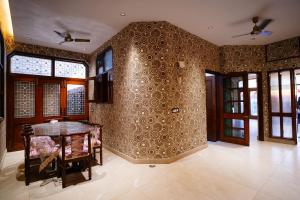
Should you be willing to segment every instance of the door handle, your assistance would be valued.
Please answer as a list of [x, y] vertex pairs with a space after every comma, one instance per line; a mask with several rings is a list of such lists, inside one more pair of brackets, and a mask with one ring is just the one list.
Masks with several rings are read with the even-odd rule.
[[249, 117], [250, 116], [246, 115], [245, 114], [244, 119], [249, 119]]

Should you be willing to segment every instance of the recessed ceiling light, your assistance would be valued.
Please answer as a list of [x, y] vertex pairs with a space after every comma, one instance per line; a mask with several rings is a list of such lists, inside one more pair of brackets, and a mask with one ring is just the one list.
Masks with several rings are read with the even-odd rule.
[[126, 13], [125, 12], [121, 12], [120, 15], [121, 16], [126, 16]]

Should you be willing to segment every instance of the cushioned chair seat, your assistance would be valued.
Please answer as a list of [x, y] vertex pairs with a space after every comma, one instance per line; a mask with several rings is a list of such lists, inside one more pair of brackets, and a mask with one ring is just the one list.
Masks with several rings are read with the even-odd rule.
[[[75, 154], [72, 154], [72, 150], [71, 145], [69, 145], [65, 147], [65, 153], [66, 159], [70, 159], [77, 158], [79, 157], [88, 155], [88, 146], [85, 147], [85, 145], [82, 151], [81, 152], [77, 152], [75, 156]], [[62, 157], [62, 153], [61, 149], [59, 154], [60, 158]]]
[[59, 149], [59, 145], [56, 145], [54, 141], [48, 136], [35, 136], [30, 138], [30, 154], [29, 152], [30, 159], [34, 159], [51, 155], [51, 154]]

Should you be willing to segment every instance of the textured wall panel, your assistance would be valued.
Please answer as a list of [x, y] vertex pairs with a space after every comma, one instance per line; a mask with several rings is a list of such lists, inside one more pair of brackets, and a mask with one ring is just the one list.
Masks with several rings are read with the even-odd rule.
[[[93, 53], [90, 62], [90, 76], [95, 75], [95, 56], [109, 46], [113, 47], [114, 99], [114, 104], [90, 104], [90, 117], [92, 121], [104, 124], [104, 143], [113, 149], [137, 160], [158, 160], [175, 156], [206, 144], [206, 123], [205, 82], [204, 69], [219, 71], [219, 52], [218, 47], [167, 22], [143, 22], [139, 23], [132, 23]], [[177, 67], [177, 61], [183, 61], [185, 66], [183, 69]], [[180, 113], [174, 113], [170, 111], [174, 107], [180, 107]]]

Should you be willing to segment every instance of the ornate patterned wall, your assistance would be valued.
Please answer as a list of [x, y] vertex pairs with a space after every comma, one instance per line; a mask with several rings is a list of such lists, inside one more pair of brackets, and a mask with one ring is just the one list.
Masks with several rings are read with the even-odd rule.
[[[276, 141], [274, 142], [292, 143], [286, 140], [275, 139], [269, 138], [269, 123], [268, 119], [269, 113], [268, 106], [268, 81], [267, 72], [278, 69], [299, 68], [300, 66], [300, 57], [274, 61], [270, 62], [266, 62], [266, 55], [265, 46], [225, 46], [221, 48], [221, 54], [223, 57], [223, 64], [222, 71], [226, 73], [233, 72], [239, 72], [243, 71], [250, 72], [262, 72], [263, 96], [263, 106], [264, 124], [264, 128], [265, 140]], [[279, 42], [279, 44], [275, 43], [271, 44], [274, 46], [282, 46], [277, 50], [280, 52], [286, 52], [283, 57], [290, 57], [295, 56], [293, 52], [295, 52], [295, 45], [295, 38]], [[273, 57], [278, 54], [274, 48], [270, 48], [269, 52]], [[290, 51], [290, 54], [286, 53]]]
[[267, 45], [266, 46], [266, 51], [267, 61], [272, 61], [289, 58], [292, 57], [300, 56], [300, 37], [295, 37], [297, 38], [293, 38], [277, 42]]
[[[90, 62], [90, 76], [95, 75], [95, 56], [109, 46], [113, 47], [114, 85], [114, 104], [90, 104], [90, 120], [104, 124], [104, 144], [111, 149], [137, 161], [148, 162], [159, 161], [177, 156], [206, 145], [207, 141], [206, 134], [206, 114], [204, 69], [209, 69], [220, 72], [219, 63], [219, 54], [218, 47], [167, 22], [143, 22], [139, 23], [133, 23], [129, 25], [93, 53]], [[174, 113], [170, 111], [174, 107], [180, 107], [180, 113]], [[176, 62], [183, 61], [185, 68], [178, 68]]]

